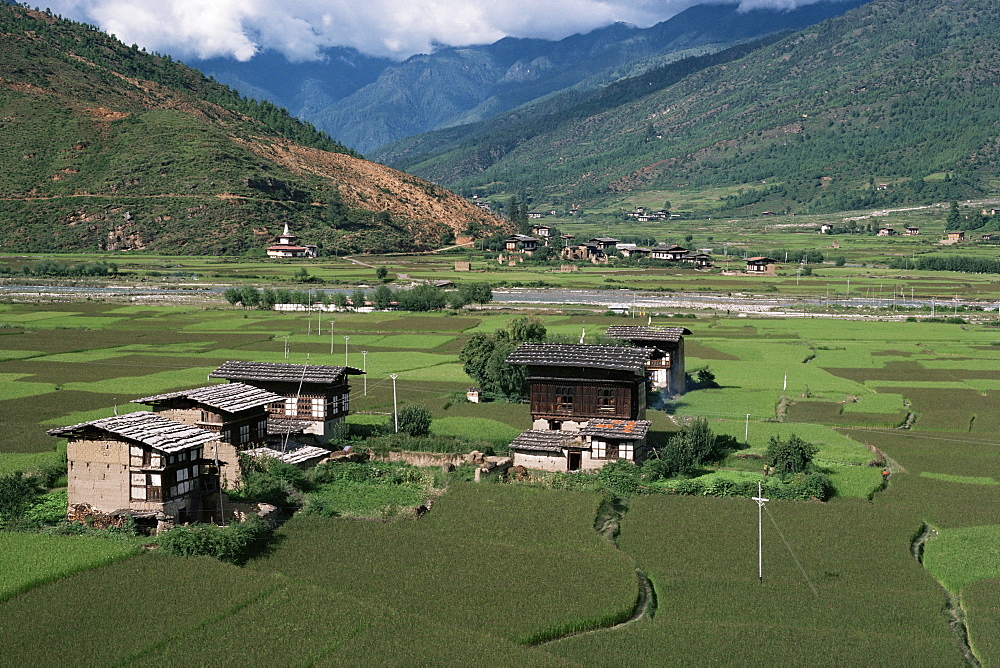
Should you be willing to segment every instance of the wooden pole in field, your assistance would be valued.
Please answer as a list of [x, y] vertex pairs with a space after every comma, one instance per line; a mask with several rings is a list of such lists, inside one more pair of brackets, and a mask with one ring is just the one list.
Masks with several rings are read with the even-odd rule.
[[758, 559], [759, 581], [762, 585], [762, 510], [765, 502], [770, 500], [762, 497], [762, 485], [761, 481], [758, 481], [758, 496], [751, 499], [758, 503]]

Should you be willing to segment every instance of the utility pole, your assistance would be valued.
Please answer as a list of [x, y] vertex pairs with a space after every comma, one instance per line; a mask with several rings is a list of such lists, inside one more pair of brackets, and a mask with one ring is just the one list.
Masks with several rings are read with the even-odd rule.
[[758, 561], [759, 581], [762, 585], [762, 511], [764, 504], [770, 500], [763, 497], [762, 494], [762, 486], [760, 481], [758, 481], [758, 496], [751, 498], [758, 503]]
[[750, 414], [746, 414], [745, 437], [745, 444], [749, 445], [749, 428]]
[[367, 349], [362, 351], [363, 359], [363, 372], [364, 394], [363, 396], [367, 397], [367, 386], [366, 363], [366, 357], [368, 353]]
[[348, 348], [349, 336], [344, 335], [345, 343], [345, 366], [349, 365], [348, 364]]
[[330, 326], [330, 354], [333, 355], [334, 353], [334, 323], [331, 319]]
[[399, 429], [398, 424], [398, 420], [397, 399], [396, 384], [397, 374], [390, 374], [390, 378], [392, 379], [393, 383], [393, 409], [395, 429], [394, 433], [398, 433]]
[[287, 359], [289, 358], [289, 352], [288, 335], [282, 338], [284, 338], [284, 358]]

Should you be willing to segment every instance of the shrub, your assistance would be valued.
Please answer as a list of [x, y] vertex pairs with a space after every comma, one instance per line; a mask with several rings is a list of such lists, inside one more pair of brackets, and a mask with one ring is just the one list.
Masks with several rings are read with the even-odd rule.
[[812, 460], [820, 448], [792, 434], [785, 442], [774, 436], [771, 437], [765, 456], [766, 463], [776, 469], [779, 474], [792, 474], [809, 472]]
[[160, 534], [158, 541], [160, 550], [167, 554], [179, 556], [209, 556], [232, 564], [242, 564], [265, 542], [271, 538], [272, 531], [264, 521], [257, 517], [252, 517], [243, 522], [225, 527], [203, 524], [177, 527]]
[[25, 474], [20, 471], [0, 476], [0, 527], [17, 525], [22, 521], [25, 514], [34, 503], [38, 496], [44, 491], [40, 477]]
[[[423, 436], [429, 434], [432, 417], [429, 410], [423, 406], [410, 405], [403, 408], [398, 412], [398, 431], [412, 436]], [[388, 430], [392, 432], [395, 425], [393, 416], [389, 416]]]
[[618, 460], [605, 464], [599, 471], [598, 478], [605, 489], [619, 496], [633, 496], [639, 491], [640, 471], [633, 463], [627, 460]]
[[228, 492], [229, 496], [236, 501], [249, 502], [264, 502], [280, 507], [296, 506], [300, 504], [302, 491], [306, 490], [307, 482], [303, 473], [297, 466], [283, 462], [271, 457], [252, 457], [241, 455], [242, 483], [239, 488]]

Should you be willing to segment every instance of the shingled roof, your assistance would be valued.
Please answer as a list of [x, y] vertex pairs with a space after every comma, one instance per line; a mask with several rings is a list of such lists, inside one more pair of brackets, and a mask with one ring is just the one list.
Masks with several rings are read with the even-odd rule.
[[48, 434], [54, 436], [79, 437], [85, 436], [89, 432], [104, 432], [131, 441], [140, 443], [169, 454], [189, 449], [217, 439], [218, 435], [208, 431], [174, 421], [147, 411], [141, 411], [49, 430]]
[[342, 382], [346, 375], [360, 375], [365, 372], [353, 367], [342, 366], [308, 365], [285, 363], [276, 363], [233, 361], [228, 361], [210, 374], [210, 378], [221, 378], [232, 381], [261, 382], [298, 382], [332, 384]]
[[649, 420], [603, 420], [593, 419], [580, 429], [580, 433], [586, 436], [593, 436], [625, 440], [641, 440], [645, 438], [651, 425]]
[[560, 453], [565, 447], [579, 447], [583, 445], [579, 439], [577, 433], [573, 432], [550, 430], [527, 430], [514, 439], [509, 446], [513, 450], [521, 450]]
[[162, 394], [133, 400], [132, 403], [148, 404], [154, 405], [176, 399], [186, 399], [196, 403], [228, 412], [234, 413], [278, 402], [285, 401], [283, 396], [243, 383], [225, 383], [190, 390], [186, 390]]
[[614, 325], [607, 328], [606, 335], [611, 338], [632, 341], [649, 341], [678, 342], [682, 336], [691, 335], [691, 331], [683, 327], [636, 326], [628, 326]]
[[539, 366], [563, 366], [583, 368], [597, 368], [641, 372], [654, 351], [646, 348], [573, 344], [521, 344], [506, 360], [508, 364]]

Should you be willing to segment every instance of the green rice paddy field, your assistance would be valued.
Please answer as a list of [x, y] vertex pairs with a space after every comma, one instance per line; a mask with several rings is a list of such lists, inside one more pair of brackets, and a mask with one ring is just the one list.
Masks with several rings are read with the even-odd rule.
[[[655, 431], [672, 431], [684, 416], [706, 416], [714, 430], [749, 440], [748, 454], [762, 454], [770, 437], [797, 434], [821, 447], [816, 459], [832, 476], [837, 494], [828, 504], [770, 502], [765, 520], [765, 582], [757, 582], [755, 504], [748, 500], [659, 495], [631, 500], [616, 545], [592, 531], [599, 498], [579, 493], [494, 485], [452, 487], [424, 519], [377, 523], [301, 516], [284, 526], [273, 551], [242, 568], [152, 554], [106, 556], [86, 541], [68, 558], [62, 542], [32, 547], [44, 572], [8, 577], [3, 590], [17, 593], [0, 604], [0, 633], [20, 639], [0, 654], [0, 665], [229, 663], [266, 660], [293, 664], [418, 665], [501, 661], [518, 665], [787, 664], [961, 665], [964, 661], [946, 611], [949, 594], [963, 606], [971, 646], [985, 666], [1000, 663], [995, 630], [1000, 627], [1000, 566], [994, 558], [1000, 538], [1000, 418], [996, 409], [1000, 385], [1000, 330], [986, 326], [911, 322], [688, 318], [688, 369], [709, 365], [722, 388], [690, 392], [663, 411], [651, 411]], [[0, 472], [32, 468], [57, 457], [59, 445], [44, 430], [135, 408], [136, 397], [204, 384], [208, 373], [227, 359], [283, 361], [287, 336], [291, 361], [366, 366], [369, 377], [352, 379], [352, 420], [371, 423], [391, 411], [393, 372], [401, 402], [429, 406], [439, 436], [467, 433], [501, 442], [529, 425], [527, 405], [456, 402], [470, 383], [456, 357], [468, 335], [501, 327], [508, 314], [337, 314], [323, 321], [322, 336], [306, 316], [242, 310], [81, 302], [38, 305], [0, 303]], [[540, 639], [611, 623], [627, 616], [638, 594], [635, 567], [648, 574], [657, 591], [656, 615], [619, 628], [598, 630], [539, 645]], [[622, 319], [589, 315], [547, 315], [542, 318], [552, 331], [597, 333]], [[713, 475], [752, 479], [761, 472], [758, 459], [730, 456]], [[911, 557], [910, 544], [926, 522], [939, 533], [925, 544], [923, 565]], [[887, 454], [893, 474], [885, 491], [873, 461], [875, 448]], [[0, 559], [23, 548], [0, 533]], [[64, 640], [85, 613], [88, 633]]]

